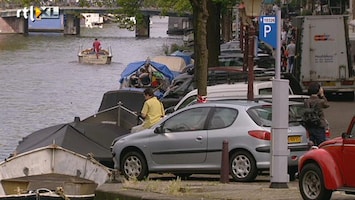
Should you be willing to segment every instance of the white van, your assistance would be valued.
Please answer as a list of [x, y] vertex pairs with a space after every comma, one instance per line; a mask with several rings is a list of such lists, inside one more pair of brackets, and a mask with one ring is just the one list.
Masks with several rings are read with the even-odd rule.
[[[207, 86], [207, 100], [233, 99], [246, 99], [248, 90], [248, 83], [244, 82], [240, 82], [233, 84], [222, 84], [210, 86]], [[272, 99], [272, 81], [254, 81], [253, 89], [254, 91], [254, 99], [264, 98], [262, 99], [268, 98]], [[168, 108], [166, 111], [168, 114], [182, 108], [195, 102], [197, 98], [197, 89], [195, 89], [185, 95], [177, 104], [177, 105], [172, 108]], [[308, 96], [302, 95], [295, 95], [289, 86], [289, 91], [290, 99], [299, 101], [309, 97]]]

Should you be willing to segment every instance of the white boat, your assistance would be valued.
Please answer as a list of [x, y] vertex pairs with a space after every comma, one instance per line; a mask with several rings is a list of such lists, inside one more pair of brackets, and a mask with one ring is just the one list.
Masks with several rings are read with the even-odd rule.
[[80, 14], [84, 17], [85, 23], [85, 27], [88, 28], [103, 28], [104, 18], [98, 13], [82, 13]]
[[0, 163], [0, 199], [16, 199], [17, 196], [20, 199], [25, 199], [34, 195], [53, 196], [60, 196], [71, 197], [74, 199], [89, 199], [94, 196], [96, 188], [110, 180], [112, 176], [112, 171], [108, 168], [101, 164], [90, 156], [85, 156], [68, 150], [59, 146], [53, 144], [45, 147], [35, 149], [24, 153], [13, 156]]
[[96, 55], [92, 48], [90, 48], [82, 50], [82, 48], [79, 49], [78, 57], [79, 61], [79, 63], [90, 64], [111, 64], [112, 58], [112, 51], [110, 47], [109, 46], [108, 50], [102, 49], [100, 49], [99, 53]]

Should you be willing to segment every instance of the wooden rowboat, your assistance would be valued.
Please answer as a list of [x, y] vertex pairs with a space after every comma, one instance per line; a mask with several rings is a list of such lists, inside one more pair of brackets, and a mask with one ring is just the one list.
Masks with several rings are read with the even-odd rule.
[[78, 55], [79, 63], [90, 64], [111, 64], [112, 58], [112, 51], [110, 48], [107, 50], [103, 49], [102, 48], [96, 56], [96, 53], [92, 50], [94, 49], [88, 48], [90, 49], [80, 50], [79, 51]]

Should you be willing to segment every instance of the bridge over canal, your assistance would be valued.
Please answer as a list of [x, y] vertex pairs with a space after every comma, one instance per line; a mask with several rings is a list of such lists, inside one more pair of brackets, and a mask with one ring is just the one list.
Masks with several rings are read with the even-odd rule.
[[[66, 35], [80, 35], [80, 19], [81, 13], [94, 13], [105, 14], [114, 13], [121, 9], [120, 7], [86, 7], [64, 6], [57, 7], [55, 6], [48, 6], [47, 9], [52, 11], [54, 8], [59, 11], [58, 16], [62, 23], [62, 27], [54, 29], [46, 28], [42, 28], [39, 30], [32, 30], [29, 27], [29, 20], [32, 16], [27, 17], [27, 19], [23, 16], [30, 13], [31, 7], [25, 8], [28, 10], [24, 10], [24, 8], [6, 9], [0, 9], [0, 33], [16, 33], [27, 34], [32, 31], [51, 32], [60, 32]], [[174, 33], [176, 31], [180, 31], [192, 28], [192, 22], [191, 15], [188, 13], [182, 15], [175, 12], [168, 12], [163, 14], [165, 16], [169, 16], [169, 23], [168, 32]], [[144, 17], [142, 22], [137, 23], [135, 29], [136, 33], [136, 37], [149, 37], [150, 33], [150, 16], [158, 16], [162, 15], [161, 9], [149, 8], [144, 8], [140, 10], [143, 14]], [[21, 14], [20, 18], [17, 14]], [[35, 10], [32, 11], [35, 13]]]

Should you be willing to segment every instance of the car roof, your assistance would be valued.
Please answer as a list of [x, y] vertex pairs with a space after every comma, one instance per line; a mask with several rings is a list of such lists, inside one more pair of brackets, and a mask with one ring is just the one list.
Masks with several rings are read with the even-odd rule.
[[[207, 101], [210, 100], [214, 101], [217, 100], [227, 100], [225, 101], [232, 100], [247, 100], [247, 96], [210, 96], [212, 97], [207, 97]], [[310, 97], [307, 95], [296, 95], [292, 94], [294, 95], [288, 95], [289, 102], [290, 101], [295, 101], [299, 102], [301, 100], [307, 99]], [[268, 101], [272, 101], [272, 95], [254, 95], [254, 96], [253, 100], [256, 101], [263, 101], [261, 100]]]
[[[246, 82], [235, 82], [237, 83], [229, 84], [220, 84], [209, 86], [207, 86], [207, 93], [212, 93], [216, 92], [220, 93], [225, 92], [239, 91], [243, 91], [243, 92], [248, 90], [248, 83]], [[271, 88], [272, 86], [272, 81], [254, 81], [253, 84], [254, 90], [266, 88]], [[198, 90], [199, 89], [195, 89], [184, 95], [187, 96], [191, 96], [197, 94]]]
[[[247, 89], [248, 83], [246, 82], [235, 82], [237, 83], [229, 84], [216, 84], [218, 85], [207, 86], [207, 91], [211, 91], [215, 90], [218, 91], [222, 89], [226, 90], [231, 89], [231, 90], [242, 89]], [[254, 87], [261, 88], [267, 87], [271, 87], [272, 85], [272, 81], [254, 81], [253, 83]], [[190, 93], [193, 93], [194, 90], [196, 93], [197, 89], [195, 89]]]
[[247, 109], [251, 107], [266, 105], [272, 105], [272, 103], [264, 101], [258, 101], [240, 100], [227, 100], [225, 101], [209, 101], [205, 103], [200, 103], [189, 106], [183, 107], [185, 108], [180, 109], [181, 111], [184, 110], [191, 108], [200, 107], [224, 107], [237, 108], [242, 107]]
[[[228, 99], [219, 101], [218, 102], [228, 103], [226, 104], [231, 104], [246, 105], [268, 105], [272, 104], [272, 99], [265, 99], [247, 100], [231, 99]], [[299, 105], [304, 105], [304, 103], [302, 102], [289, 100], [289, 105], [296, 105], [301, 104]]]
[[[200, 103], [185, 107], [186, 108], [180, 109], [183, 110], [195, 107], [211, 107], [218, 106], [235, 108], [238, 107], [244, 107], [247, 109], [251, 107], [259, 106], [268, 105], [272, 106], [272, 101], [270, 100], [245, 100], [231, 99], [227, 99], [229, 100], [217, 101], [209, 101], [205, 103]], [[303, 103], [295, 101], [289, 101], [289, 105], [304, 105]]]

